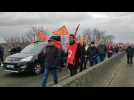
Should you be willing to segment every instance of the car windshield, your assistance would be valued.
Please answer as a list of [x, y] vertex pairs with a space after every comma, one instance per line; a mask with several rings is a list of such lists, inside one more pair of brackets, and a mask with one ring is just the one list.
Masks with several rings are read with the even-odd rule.
[[35, 43], [31, 44], [23, 49], [21, 52], [22, 53], [34, 53], [35, 54], [41, 52], [42, 49], [46, 46], [46, 42], [42, 42], [38, 43]]

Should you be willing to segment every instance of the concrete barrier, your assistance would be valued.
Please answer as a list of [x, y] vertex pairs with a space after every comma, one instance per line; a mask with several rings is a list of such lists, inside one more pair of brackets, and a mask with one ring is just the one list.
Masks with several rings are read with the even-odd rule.
[[87, 69], [83, 71], [72, 77], [70, 77], [62, 81], [58, 84], [53, 86], [54, 87], [92, 87], [96, 86], [94, 87], [100, 86], [98, 87], [104, 86], [108, 84], [112, 78], [114, 72], [118, 66], [116, 66], [118, 62], [119, 64], [121, 60], [121, 59], [124, 55], [125, 53], [123, 52], [121, 53], [120, 53], [117, 55], [115, 55], [109, 59], [105, 60], [105, 61]]

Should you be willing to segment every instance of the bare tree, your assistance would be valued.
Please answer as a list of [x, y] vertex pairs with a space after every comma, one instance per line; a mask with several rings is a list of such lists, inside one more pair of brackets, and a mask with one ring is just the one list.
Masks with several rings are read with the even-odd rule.
[[87, 36], [90, 41], [92, 41], [90, 40], [96, 41], [96, 39], [103, 40], [106, 44], [106, 42], [111, 41], [115, 38], [114, 37], [113, 35], [106, 35], [106, 32], [104, 31], [98, 30], [100, 29], [95, 28], [92, 30], [88, 28], [89, 29], [85, 29], [83, 32], [83, 34]]
[[38, 32], [42, 32], [46, 33], [47, 30], [42, 26], [38, 27], [39, 26], [33, 26], [29, 31], [24, 34], [26, 34], [25, 37], [27, 41], [32, 42], [33, 40], [37, 40], [36, 33]]
[[104, 38], [105, 42], [109, 42], [113, 40], [114, 38], [114, 36], [112, 35], [106, 35]]
[[92, 32], [91, 29], [87, 28], [89, 29], [84, 30], [83, 32], [84, 36], [86, 36], [89, 42], [91, 39]]
[[93, 38], [94, 40], [99, 39], [103, 39], [105, 36], [105, 32], [98, 29], [96, 27], [93, 31]]

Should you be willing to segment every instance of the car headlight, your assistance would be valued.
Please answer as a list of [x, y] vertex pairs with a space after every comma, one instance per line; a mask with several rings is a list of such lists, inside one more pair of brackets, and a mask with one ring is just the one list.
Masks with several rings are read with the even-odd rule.
[[29, 56], [29, 57], [24, 58], [19, 61], [21, 62], [27, 62], [32, 60], [33, 56]]

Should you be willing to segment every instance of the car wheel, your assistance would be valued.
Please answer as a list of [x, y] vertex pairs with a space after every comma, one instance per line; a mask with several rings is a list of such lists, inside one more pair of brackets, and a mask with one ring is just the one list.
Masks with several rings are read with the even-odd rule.
[[42, 73], [42, 68], [40, 64], [35, 64], [33, 69], [33, 73], [36, 75], [38, 75]]

